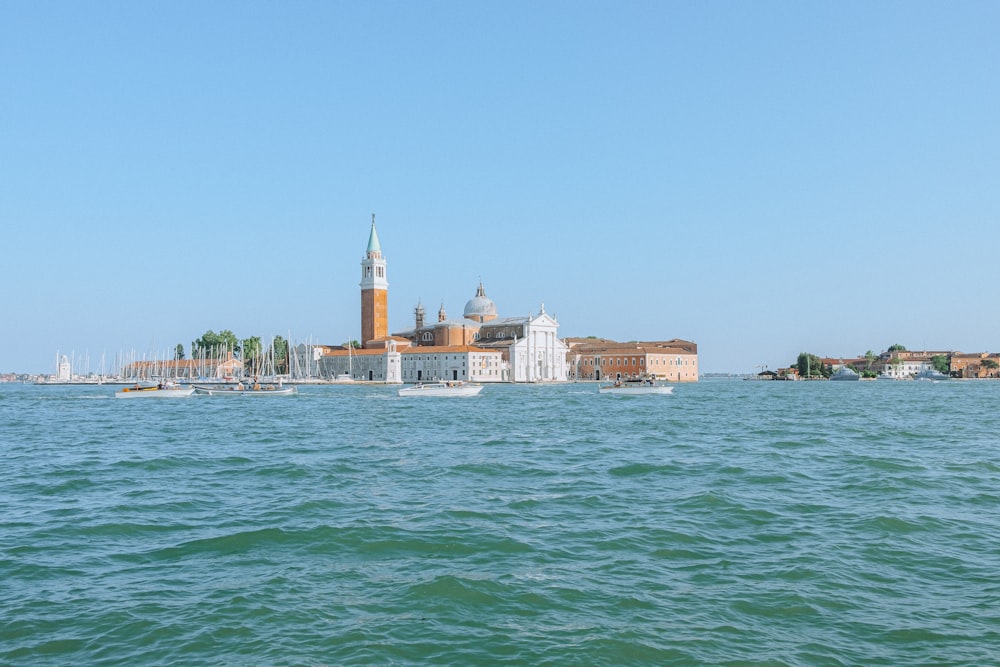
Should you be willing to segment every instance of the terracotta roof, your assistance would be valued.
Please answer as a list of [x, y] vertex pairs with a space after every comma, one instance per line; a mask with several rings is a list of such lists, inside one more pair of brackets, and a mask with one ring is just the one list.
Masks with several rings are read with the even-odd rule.
[[322, 356], [327, 357], [367, 356], [380, 355], [385, 355], [385, 348], [364, 349], [366, 348], [349, 350], [346, 348], [325, 348], [322, 352]]
[[619, 342], [607, 339], [574, 339], [566, 339], [568, 344], [572, 341], [571, 347], [574, 352], [587, 354], [602, 353], [623, 353], [627, 351], [642, 351], [649, 354], [697, 354], [697, 344], [681, 339], [673, 339], [665, 341], [643, 341]]
[[409, 348], [401, 352], [404, 354], [427, 354], [450, 353], [485, 352], [493, 352], [493, 350], [477, 346], [465, 346], [458, 345], [454, 346], [424, 346]]

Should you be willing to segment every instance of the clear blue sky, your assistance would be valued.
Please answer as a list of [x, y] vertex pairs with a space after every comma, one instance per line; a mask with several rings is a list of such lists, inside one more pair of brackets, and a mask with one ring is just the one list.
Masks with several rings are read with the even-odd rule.
[[441, 304], [458, 317], [481, 278], [503, 317], [528, 314], [544, 303], [566, 337], [594, 335], [622, 340], [684, 338], [698, 342], [702, 372], [751, 370], [789, 364], [800, 351], [847, 357], [901, 343], [912, 349], [1000, 350], [1000, 311], [993, 302], [1000, 274], [1000, 2], [260, 2], [21, 2], [0, 4], [0, 372], [53, 372], [56, 351], [91, 358], [91, 369], [122, 350], [161, 354], [210, 330], [334, 343], [359, 336], [359, 278], [373, 212], [388, 261], [390, 329], [408, 328], [418, 298], [433, 315]]

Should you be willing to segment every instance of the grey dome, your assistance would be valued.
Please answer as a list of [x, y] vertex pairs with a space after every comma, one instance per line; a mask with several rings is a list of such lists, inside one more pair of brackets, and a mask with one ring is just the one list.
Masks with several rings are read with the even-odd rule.
[[464, 310], [464, 317], [468, 319], [474, 319], [482, 321], [483, 318], [495, 318], [497, 314], [496, 304], [485, 295], [485, 289], [480, 282], [476, 295], [466, 303]]

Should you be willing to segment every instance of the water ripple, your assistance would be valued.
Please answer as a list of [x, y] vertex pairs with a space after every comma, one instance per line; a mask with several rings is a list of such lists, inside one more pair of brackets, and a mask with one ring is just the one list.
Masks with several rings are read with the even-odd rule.
[[1000, 639], [998, 601], [1000, 468], [994, 452], [1000, 384], [838, 383], [705, 382], [678, 387], [669, 401], [607, 401], [590, 386], [488, 386], [479, 398], [459, 403], [401, 401], [391, 387], [303, 387], [297, 399], [260, 402], [192, 399], [140, 406], [110, 399], [105, 387], [0, 387], [0, 444], [6, 483], [0, 486], [0, 576], [5, 623], [0, 625], [0, 664], [224, 664], [820, 665], [994, 664]]

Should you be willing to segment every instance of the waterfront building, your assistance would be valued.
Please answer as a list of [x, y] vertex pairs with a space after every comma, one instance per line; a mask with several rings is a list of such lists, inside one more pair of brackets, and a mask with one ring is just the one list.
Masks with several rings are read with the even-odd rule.
[[697, 344], [679, 339], [664, 341], [620, 343], [612, 340], [592, 338], [573, 338], [567, 340], [569, 347], [569, 375], [572, 380], [617, 380], [649, 376], [660, 380], [676, 382], [698, 382], [698, 367]]
[[352, 380], [391, 383], [400, 383], [402, 366], [397, 341], [390, 339], [383, 339], [376, 341], [369, 341], [369, 347], [359, 349], [322, 346], [314, 367], [315, 377], [326, 380], [333, 380], [346, 377]]
[[57, 367], [57, 375], [56, 380], [59, 382], [70, 382], [72, 373], [70, 361], [66, 355], [62, 355]]
[[243, 362], [230, 352], [218, 358], [207, 358], [144, 360], [133, 361], [123, 366], [121, 373], [122, 378], [130, 381], [137, 380], [147, 381], [160, 378], [171, 378], [179, 380], [229, 380], [243, 376]]
[[414, 311], [415, 328], [395, 334], [409, 340], [414, 348], [458, 346], [492, 351], [500, 355], [500, 375], [484, 381], [536, 382], [558, 382], [567, 380], [566, 346], [558, 337], [558, 323], [554, 317], [545, 312], [543, 304], [539, 313], [520, 317], [497, 318], [497, 306], [486, 294], [481, 280], [474, 296], [466, 303], [461, 320], [448, 318], [443, 303], [439, 310], [437, 323], [425, 323], [423, 306], [419, 302]]
[[453, 346], [427, 346], [409, 347], [402, 352], [402, 381], [408, 383], [441, 380], [460, 380], [472, 382], [497, 382], [509, 380], [509, 372], [500, 351], [483, 349], [475, 346], [457, 345]]
[[438, 362], [447, 357], [455, 363], [454, 350], [464, 349], [462, 361], [467, 369], [476, 369], [466, 379], [488, 382], [561, 382], [567, 379], [566, 346], [558, 337], [558, 323], [554, 316], [546, 313], [543, 304], [539, 313], [520, 317], [498, 318], [496, 305], [488, 296], [481, 280], [475, 294], [465, 305], [462, 319], [449, 318], [442, 303], [435, 322], [426, 322], [424, 306], [419, 301], [414, 310], [414, 328], [394, 333], [397, 338], [408, 340], [410, 347], [404, 350], [404, 361], [410, 355], [422, 355], [419, 363], [414, 359], [404, 370], [404, 381], [417, 381], [416, 374], [439, 373], [437, 379], [461, 379], [462, 367], [455, 365], [445, 368], [426, 368], [422, 366], [434, 358], [433, 348], [453, 350], [437, 354]]
[[480, 326], [475, 344], [482, 348], [501, 352], [504, 360], [509, 366], [509, 380], [513, 382], [563, 382], [568, 379], [567, 346], [558, 336], [558, 323], [555, 317], [547, 314], [543, 303], [538, 313], [521, 317], [493, 318], [484, 321]]
[[977, 379], [996, 378], [1000, 377], [1000, 354], [987, 352], [968, 354], [953, 351], [950, 358], [950, 373], [953, 377], [971, 379]]
[[883, 352], [871, 368], [882, 378], [901, 380], [902, 379], [911, 379], [922, 371], [933, 369], [933, 357], [938, 356], [950, 357], [951, 351], [922, 351], [894, 350]]

